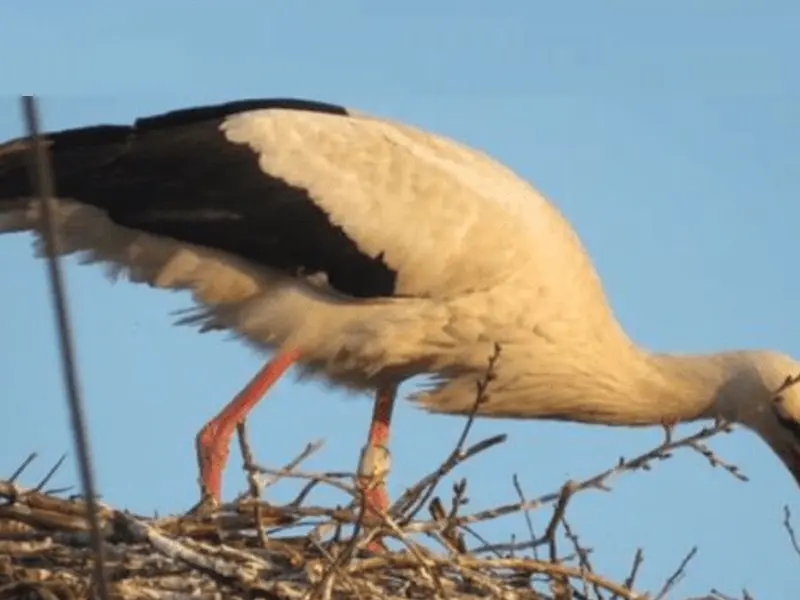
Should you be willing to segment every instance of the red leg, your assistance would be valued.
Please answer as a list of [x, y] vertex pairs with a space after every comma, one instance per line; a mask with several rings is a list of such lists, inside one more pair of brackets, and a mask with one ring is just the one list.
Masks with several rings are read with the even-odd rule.
[[277, 355], [263, 367], [236, 397], [215, 417], [206, 424], [197, 436], [196, 442], [203, 498], [219, 502], [221, 495], [221, 478], [228, 456], [230, 441], [236, 427], [262, 398], [267, 391], [300, 356], [299, 352], [291, 350]]
[[[390, 432], [391, 419], [397, 390], [396, 385], [379, 389], [376, 396], [368, 437], [366, 453], [370, 453], [378, 459], [371, 466], [375, 471], [388, 466], [380, 464], [380, 458], [388, 458], [387, 449]], [[385, 472], [363, 473], [367, 477], [372, 476], [372, 481], [363, 481], [365, 500], [368, 507], [374, 510], [386, 511], [389, 506], [389, 499], [384, 483]], [[382, 548], [382, 544], [377, 540], [370, 545], [370, 549], [377, 550]]]

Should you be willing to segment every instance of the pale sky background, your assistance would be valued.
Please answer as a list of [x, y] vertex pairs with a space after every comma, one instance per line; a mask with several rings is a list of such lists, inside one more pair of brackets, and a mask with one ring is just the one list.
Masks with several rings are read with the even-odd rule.
[[[529, 179], [564, 211], [588, 246], [619, 319], [638, 342], [657, 350], [704, 351], [738, 347], [770, 347], [800, 356], [798, 253], [800, 198], [800, 5], [788, 1], [556, 2], [513, 1], [263, 2], [53, 2], [4, 3], [0, 8], [1, 87], [0, 140], [22, 134], [17, 93], [41, 93], [44, 126], [58, 128], [121, 121], [183, 106], [255, 96], [301, 96], [343, 103], [428, 128], [486, 150]], [[225, 336], [172, 327], [171, 311], [188, 306], [188, 297], [121, 282], [110, 286], [99, 268], [80, 267], [71, 259], [66, 270], [99, 487], [106, 501], [141, 512], [184, 511], [197, 500], [194, 434], [258, 369], [263, 359]], [[758, 599], [794, 598], [800, 585], [800, 563], [781, 524], [785, 503], [800, 516], [797, 487], [769, 448], [742, 429], [712, 446], [753, 478], [744, 485], [686, 451], [649, 472], [623, 477], [609, 494], [589, 492], [576, 499], [569, 515], [602, 572], [623, 580], [637, 546], [646, 547], [641, 583], [657, 589], [693, 544], [701, 548], [675, 598], [718, 588], [735, 595], [745, 586]], [[0, 391], [0, 473], [8, 474], [31, 450], [40, 452], [39, 474], [71, 446], [44, 264], [31, 258], [28, 235], [0, 238]], [[474, 509], [514, 500], [511, 476], [518, 473], [529, 496], [551, 490], [568, 477], [583, 478], [660, 440], [659, 430], [628, 431], [567, 424], [479, 422], [474, 436], [509, 432], [509, 442], [456, 471], [469, 478]], [[256, 454], [264, 464], [279, 465], [315, 438], [328, 440], [309, 468], [352, 469], [364, 440], [371, 404], [286, 378], [254, 413], [250, 423]], [[391, 493], [397, 494], [447, 455], [464, 422], [456, 418], [427, 416], [403, 402], [395, 415]], [[482, 529], [495, 540], [526, 532], [521, 515]], [[229, 498], [244, 487], [235, 446], [224, 486]], [[79, 483], [72, 461], [57, 478], [57, 484]], [[272, 497], [284, 501], [293, 487]]]

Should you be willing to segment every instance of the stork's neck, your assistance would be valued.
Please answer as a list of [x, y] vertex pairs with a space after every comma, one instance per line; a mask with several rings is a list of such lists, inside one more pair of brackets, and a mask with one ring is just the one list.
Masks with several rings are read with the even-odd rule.
[[562, 372], [554, 386], [535, 386], [537, 399], [528, 416], [571, 420], [612, 425], [647, 425], [684, 422], [721, 416], [734, 421], [742, 421], [742, 407], [753, 402], [751, 376], [747, 366], [753, 363], [746, 352], [693, 355], [650, 353], [629, 345], [594, 361], [587, 359]]
[[647, 414], [652, 423], [667, 422], [683, 422], [720, 416], [730, 420], [740, 420], [740, 406], [747, 402], [747, 392], [751, 387], [747, 382], [748, 353], [735, 351], [709, 354], [691, 354], [641, 353], [642, 367], [634, 383], [641, 400], [637, 402], [639, 410]]

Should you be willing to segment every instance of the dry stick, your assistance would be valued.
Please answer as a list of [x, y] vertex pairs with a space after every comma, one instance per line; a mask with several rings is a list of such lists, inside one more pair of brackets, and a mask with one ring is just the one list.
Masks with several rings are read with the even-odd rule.
[[711, 596], [706, 596], [702, 598], [690, 599], [693, 600], [754, 600], [752, 596], [746, 591], [748, 590], [743, 590], [743, 595], [741, 599], [725, 594], [717, 590], [712, 588], [710, 592]]
[[[467, 525], [459, 525], [460, 528], [468, 533], [480, 543], [487, 546], [490, 545], [487, 539], [481, 535], [473, 528]], [[499, 558], [505, 558], [502, 554], [498, 552], [494, 552], [495, 556]], [[474, 550], [469, 550], [470, 554], [474, 554]]]
[[699, 549], [695, 546], [687, 553], [674, 573], [668, 578], [658, 594], [656, 596], [654, 600], [663, 600], [671, 590], [685, 575], [685, 570], [689, 563], [694, 557]]
[[[556, 505], [543, 535], [539, 538], [532, 536], [530, 542], [494, 546], [490, 545], [473, 549], [474, 554], [489, 551], [498, 552], [502, 550], [511, 551], [526, 549], [532, 549], [535, 553], [539, 546], [547, 545], [551, 562], [559, 562], [556, 544], [557, 527], [560, 523], [565, 522], [564, 516], [568, 502], [576, 492], [576, 484], [568, 480], [560, 489], [557, 495]], [[525, 499], [521, 503], [529, 504]], [[528, 511], [530, 507], [521, 510]]]
[[495, 377], [495, 367], [501, 353], [501, 348], [500, 344], [495, 344], [493, 354], [489, 357], [487, 368], [483, 378], [476, 383], [476, 398], [460, 436], [454, 448], [449, 455], [435, 471], [407, 490], [388, 511], [390, 515], [406, 514], [400, 523], [406, 524], [411, 521], [416, 515], [427, 503], [441, 479], [461, 463], [474, 454], [494, 445], [504, 442], [507, 436], [496, 436], [483, 441], [486, 446], [472, 452], [463, 450], [481, 404], [487, 400], [486, 392], [490, 383]]
[[[644, 559], [642, 548], [637, 548], [631, 568], [630, 575], [626, 578], [624, 586], [628, 589], [632, 589], [639, 571]], [[616, 600], [617, 596], [613, 596], [612, 600]]]
[[452, 517], [455, 516], [457, 508], [455, 498], [453, 503], [454, 505], [449, 515], [445, 510], [440, 498], [434, 497], [429, 504], [429, 512], [433, 520], [444, 523], [444, 525], [436, 538], [441, 542], [448, 551], [463, 554], [467, 553], [467, 549], [464, 537], [451, 523]]
[[[529, 507], [523, 510], [524, 516], [528, 530], [534, 558], [538, 560], [538, 548], [536, 544], [536, 538]], [[512, 478], [512, 482], [519, 499], [522, 504], [526, 504], [527, 500], [523, 491], [517, 474], [515, 473]]]
[[311, 599], [322, 598], [328, 595], [333, 586], [335, 577], [343, 574], [342, 570], [349, 562], [358, 544], [358, 539], [362, 526], [363, 517], [366, 507], [366, 497], [362, 497], [362, 503], [357, 522], [355, 524], [351, 538], [344, 550], [334, 558], [328, 555], [329, 565], [318, 583], [305, 597]]
[[[440, 523], [444, 522], [444, 526], [440, 533], [445, 541], [444, 546], [450, 550], [457, 551], [461, 553], [468, 553], [469, 550], [466, 545], [463, 534], [459, 533], [457, 529], [463, 530], [484, 545], [489, 545], [489, 541], [475, 530], [467, 525], [459, 525], [455, 522], [457, 517], [458, 503], [458, 496], [453, 497], [453, 505], [449, 514], [444, 514], [444, 509], [439, 498], [435, 497], [429, 504], [429, 510], [433, 520]], [[502, 554], [495, 552], [497, 558], [503, 558]], [[461, 480], [464, 484], [463, 488], [464, 492], [466, 488], [466, 480]], [[430, 532], [435, 536], [437, 532]]]
[[[303, 450], [280, 470], [280, 472], [273, 474], [272, 477], [261, 482], [261, 486], [265, 489], [273, 485], [279, 481], [283, 475], [287, 475], [295, 471], [297, 467], [308, 458], [322, 448], [324, 444], [324, 440], [319, 440], [308, 443]], [[260, 467], [257, 468], [261, 474], [266, 474], [266, 471]]]
[[[730, 427], [729, 423], [717, 423], [685, 437], [656, 447], [632, 459], [627, 460], [621, 458], [615, 466], [575, 484], [573, 493], [579, 492], [590, 489], [597, 489], [603, 491], [609, 491], [607, 484], [610, 479], [619, 474], [640, 469], [649, 470], [653, 461], [668, 458], [671, 452], [680, 448], [688, 448], [693, 449], [691, 443], [707, 439], [722, 432], [730, 432]], [[480, 522], [521, 511], [527, 508], [534, 509], [557, 501], [560, 496], [560, 491], [546, 494], [532, 500], [503, 505], [457, 518], [458, 525]], [[408, 525], [407, 531], [423, 532], [432, 530], [431, 523], [415, 522]], [[529, 544], [519, 544], [518, 549], [528, 548]], [[742, 474], [730, 473], [738, 479], [742, 478]]]
[[[572, 529], [564, 515], [561, 520], [564, 528], [565, 535], [571, 542], [579, 561], [579, 565], [589, 573], [593, 573], [594, 569], [589, 557], [591, 550], [582, 545], [576, 532]], [[602, 595], [598, 585], [593, 583], [592, 585], [595, 598], [602, 600]], [[584, 593], [588, 598], [588, 580], [584, 579]]]
[[[562, 520], [566, 510], [567, 505], [572, 495], [574, 486], [573, 482], [569, 481], [562, 486], [550, 521], [544, 533], [543, 540], [548, 543], [550, 562], [554, 564], [560, 564], [558, 557], [556, 537], [558, 525]], [[563, 575], [557, 575], [554, 582], [558, 588], [564, 592], [569, 588], [569, 583], [567, 577]]]
[[157, 551], [171, 558], [177, 558], [226, 583], [252, 584], [256, 578], [255, 574], [239, 565], [234, 564], [228, 561], [211, 558], [187, 547], [186, 545], [170, 539], [159, 532], [152, 526], [121, 513], [117, 513], [117, 518], [122, 526], [136, 539], [150, 543]]
[[[453, 484], [453, 492], [450, 509], [446, 512], [440, 497], [436, 496], [432, 498], [428, 505], [428, 509], [432, 519], [442, 524], [441, 530], [432, 535], [449, 551], [463, 554], [468, 552], [464, 536], [453, 522], [457, 516], [459, 509], [469, 501], [466, 495], [467, 485], [467, 480], [463, 478]], [[471, 531], [469, 532], [478, 535]]]
[[61, 467], [65, 461], [67, 456], [66, 454], [63, 454], [55, 464], [46, 474], [35, 487], [34, 490], [39, 493], [47, 484]]
[[328, 561], [328, 567], [323, 574], [318, 583], [303, 596], [303, 600], [311, 600], [328, 597], [334, 585], [336, 576], [342, 575], [339, 561], [340, 555], [335, 557], [327, 552], [322, 553]]
[[791, 543], [796, 554], [800, 557], [800, 546], [798, 543], [794, 529], [791, 523], [791, 513], [788, 505], [784, 505], [784, 517], [783, 524], [789, 536]]
[[[391, 508], [389, 512], [393, 515], [401, 514], [415, 499], [419, 499], [417, 507], [401, 520], [405, 523], [411, 521], [415, 513], [423, 507], [443, 477], [450, 473], [456, 467], [475, 456], [505, 442], [507, 438], [507, 434], [498, 434], [481, 440], [461, 451], [454, 459], [452, 454], [434, 471], [406, 490], [401, 497]], [[423, 489], [429, 490], [421, 500], [420, 495]]]
[[294, 471], [288, 472], [283, 468], [277, 469], [273, 469], [257, 465], [256, 468], [260, 474], [271, 475], [284, 479], [297, 479], [306, 480], [319, 484], [323, 483], [344, 492], [354, 498], [356, 492], [355, 488], [344, 483], [340, 480], [349, 478], [355, 480], [355, 474], [350, 473], [346, 474], [342, 473], [314, 472]]
[[320, 483], [325, 483], [343, 491], [349, 495], [354, 496], [354, 489], [343, 484], [338, 479], [355, 479], [355, 474], [347, 472], [306, 473], [297, 471], [297, 467], [313, 454], [320, 450], [324, 444], [324, 440], [317, 440], [306, 445], [303, 450], [288, 463], [279, 469], [268, 468], [257, 464], [252, 465], [254, 471], [259, 475], [263, 476], [259, 484], [264, 490], [282, 479], [287, 478], [308, 479], [309, 483], [303, 488], [299, 494], [289, 505], [299, 506], [311, 490]]
[[263, 523], [263, 518], [262, 509], [260, 501], [261, 497], [261, 490], [257, 478], [257, 470], [255, 466], [253, 455], [247, 436], [246, 421], [237, 422], [237, 434], [245, 472], [248, 482], [249, 492], [254, 502], [253, 512], [258, 538], [262, 547], [266, 547], [267, 540]]
[[[437, 592], [442, 596], [445, 596], [445, 591], [438, 573], [431, 568], [433, 564], [430, 559], [424, 555], [422, 547], [417, 544], [410, 539], [403, 530], [401, 526], [392, 519], [390, 515], [376, 507], [372, 506], [373, 512], [383, 521], [383, 525], [387, 527], [406, 547], [410, 553], [418, 562], [422, 570], [429, 578], [436, 588]], [[363, 515], [363, 505], [359, 517]], [[378, 533], [375, 530], [373, 534]]]
[[[510, 558], [496, 559], [480, 559], [470, 556], [442, 557], [432, 556], [427, 559], [431, 565], [442, 567], [451, 567], [455, 565], [472, 568], [519, 569], [552, 576], [559, 575], [577, 579], [588, 578], [590, 582], [596, 582], [602, 588], [627, 600], [635, 600], [641, 596], [616, 583], [594, 573], [584, 574], [580, 569], [561, 564], [554, 564], [547, 562], [530, 559]], [[412, 568], [420, 566], [415, 557], [407, 555], [387, 555], [379, 557], [366, 559], [350, 565], [349, 574], [364, 573], [389, 565], [398, 568]]]
[[26, 469], [39, 455], [35, 452], [31, 452], [28, 456], [21, 464], [12, 474], [8, 479], [9, 483], [14, 483], [19, 477]]
[[[325, 483], [347, 493], [355, 498], [355, 489], [342, 484], [338, 479], [349, 478], [354, 478], [354, 474], [346, 473], [305, 473], [297, 472], [296, 469], [302, 462], [321, 449], [324, 444], [324, 440], [318, 440], [307, 444], [301, 452], [285, 465], [279, 469], [270, 469], [256, 464], [252, 459], [252, 454], [247, 443], [241, 445], [242, 439], [240, 435], [240, 444], [243, 454], [247, 452], [250, 457], [248, 470], [250, 486], [266, 488], [285, 478], [309, 479], [308, 483], [303, 487], [298, 495], [289, 503], [290, 507], [299, 508], [312, 489], [321, 483]], [[262, 481], [258, 482], [258, 475], [266, 475]], [[261, 507], [259, 502], [256, 511]]]
[[742, 473], [737, 465], [726, 462], [709, 448], [703, 444], [696, 442], [690, 442], [688, 446], [706, 458], [712, 467], [721, 467], [733, 476], [741, 481], [745, 482], [749, 481], [749, 477]]
[[[360, 507], [351, 538], [344, 550], [335, 558], [325, 553], [330, 563], [317, 585], [305, 596], [309, 598], [319, 598], [329, 595], [336, 577], [342, 574], [342, 570], [352, 558], [358, 546], [359, 536], [362, 529], [363, 519], [367, 511], [367, 500], [365, 495], [358, 493], [355, 486], [348, 487], [325, 476], [314, 475], [312, 480], [291, 504], [294, 507], [299, 507], [300, 502], [311, 489], [313, 485], [323, 482], [327, 483], [350, 494], [356, 501], [360, 501]], [[312, 444], [308, 444], [302, 453], [283, 468], [277, 471], [273, 471], [274, 476], [273, 483], [283, 477], [299, 476], [294, 469], [306, 458], [322, 446], [322, 441]], [[271, 471], [262, 467], [257, 467], [264, 475]], [[351, 477], [354, 481], [358, 478], [354, 473]], [[314, 535], [309, 538], [317, 543]]]
[[317, 487], [321, 482], [318, 480], [312, 480], [303, 485], [300, 491], [295, 498], [291, 501], [289, 503], [290, 506], [301, 506], [313, 489]]
[[739, 600], [731, 596], [724, 594], [713, 588], [710, 591], [710, 595], [699, 598], [692, 598], [687, 600]]
[[545, 531], [543, 539], [547, 541], [549, 548], [551, 562], [557, 562], [556, 536], [557, 528], [563, 517], [568, 503], [574, 492], [575, 484], [571, 481], [569, 481], [562, 486], [550, 521]]
[[[351, 538], [345, 548], [334, 560], [329, 563], [329, 567], [326, 571], [318, 584], [309, 594], [310, 599], [324, 597], [332, 588], [336, 576], [342, 574], [342, 570], [349, 564], [359, 544], [359, 537], [363, 528], [363, 524], [368, 508], [368, 499], [366, 494], [362, 492], [357, 495], [357, 501], [360, 505], [356, 522], [354, 526]], [[374, 530], [364, 543], [368, 544], [371, 539], [377, 534], [377, 530]], [[370, 505], [374, 513], [379, 513], [380, 509]], [[353, 493], [356, 494], [355, 488]]]
[[454, 521], [457, 516], [460, 509], [468, 503], [467, 490], [467, 478], [463, 478], [453, 485], [453, 494], [451, 500], [451, 507], [446, 518], [446, 525], [442, 533], [455, 547], [459, 553], [463, 554], [468, 552], [464, 536], [458, 529]]
[[[431, 567], [431, 562], [422, 552], [419, 546], [407, 537], [399, 526], [384, 512], [377, 507], [370, 506], [374, 514], [382, 520], [384, 525], [402, 541], [414, 558], [418, 561], [417, 566], [419, 566], [436, 588], [437, 591], [443, 598], [446, 594], [438, 574]], [[328, 579], [332, 577], [347, 566], [357, 545], [358, 535], [367, 506], [366, 495], [362, 495], [360, 508], [353, 535], [346, 549], [329, 567], [320, 583], [315, 589], [312, 598], [318, 597], [319, 592], [327, 583]], [[376, 527], [366, 541], [378, 534], [379, 530]]]

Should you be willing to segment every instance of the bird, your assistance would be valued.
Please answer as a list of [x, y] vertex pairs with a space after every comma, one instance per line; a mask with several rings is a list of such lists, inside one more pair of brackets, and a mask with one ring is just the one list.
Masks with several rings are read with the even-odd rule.
[[[696, 354], [652, 352], [631, 339], [616, 318], [593, 263], [575, 230], [555, 205], [528, 182], [486, 152], [409, 124], [332, 103], [300, 98], [254, 98], [178, 109], [120, 124], [86, 126], [43, 134], [56, 184], [55, 216], [63, 255], [76, 254], [83, 263], [104, 265], [110, 274], [161, 289], [190, 291], [193, 303], [176, 322], [204, 331], [225, 330], [265, 355], [264, 367], [196, 436], [201, 498], [218, 505], [231, 435], [266, 392], [289, 369], [375, 399], [363, 455], [387, 458], [392, 416], [400, 384], [415, 376], [425, 380], [406, 400], [429, 413], [635, 427], [720, 419], [748, 427], [767, 443], [800, 485], [800, 385], [791, 386], [800, 366], [791, 356], [775, 350], [741, 349]], [[29, 177], [31, 138], [22, 137], [0, 144], [0, 233], [32, 232], [38, 255], [43, 255], [43, 206], [32, 192]], [[363, 490], [371, 508], [384, 511], [389, 505], [385, 477]], [[475, 390], [496, 347], [501, 348], [482, 402], [476, 406]]]

